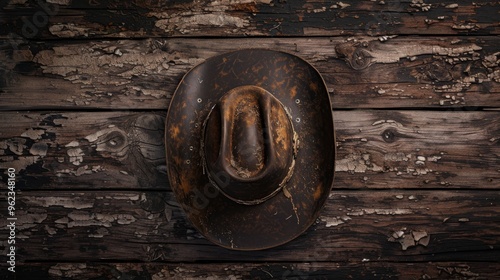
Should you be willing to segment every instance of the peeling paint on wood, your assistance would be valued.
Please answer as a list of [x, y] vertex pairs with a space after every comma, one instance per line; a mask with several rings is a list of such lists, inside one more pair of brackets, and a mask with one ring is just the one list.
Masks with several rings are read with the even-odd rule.
[[[492, 139], [500, 132], [498, 111], [480, 112], [455, 111], [447, 112], [385, 111], [380, 112], [359, 110], [355, 111], [333, 111], [338, 141], [335, 186], [342, 188], [386, 188], [389, 175], [392, 188], [418, 187], [423, 188], [477, 188], [496, 189], [500, 181], [499, 148]], [[79, 184], [94, 188], [135, 188], [139, 185], [149, 188], [169, 188], [164, 171], [163, 124], [165, 116], [160, 113], [141, 113], [116, 112], [112, 113], [66, 113], [67, 120], [58, 120], [59, 127], [48, 127], [40, 139], [32, 140], [28, 137], [18, 137], [25, 131], [25, 127], [40, 128], [39, 123], [45, 116], [33, 113], [22, 116], [4, 113], [15, 125], [4, 123], [0, 125], [0, 130], [5, 131], [0, 141], [1, 145], [0, 167], [7, 168], [11, 165], [21, 172], [36, 165], [41, 165], [46, 173], [41, 174], [39, 169], [25, 171], [24, 178], [44, 176], [46, 181], [37, 183], [37, 188], [70, 188]], [[49, 139], [48, 134], [57, 136]], [[481, 154], [480, 158], [471, 154]]]
[[219, 264], [196, 264], [132, 263], [34, 263], [29, 266], [23, 266], [19, 268], [19, 275], [46, 275], [53, 279], [79, 279], [83, 278], [92, 279], [110, 274], [119, 279], [140, 278], [157, 280], [164, 279], [266, 279], [271, 277], [276, 278], [323, 278], [327, 276], [337, 279], [361, 279], [372, 278], [381, 279], [400, 278], [423, 279], [453, 279], [457, 278], [464, 279], [495, 279], [500, 275], [495, 264], [484, 262], [440, 262], [407, 264], [398, 262], [390, 265], [378, 262], [368, 262], [360, 264], [355, 264], [340, 262], [321, 263], [317, 262], [311, 263], [295, 262], [289, 263], [277, 262], [261, 263], [255, 262], [242, 265], [234, 262]]
[[[332, 94], [333, 108], [387, 108], [472, 107], [492, 107], [500, 104], [500, 70], [496, 37], [463, 37], [456, 44], [438, 37], [416, 38], [398, 37], [382, 42], [373, 37], [298, 38], [259, 39], [259, 47], [287, 51], [302, 57], [311, 63], [322, 73]], [[26, 42], [15, 46], [28, 54], [15, 56], [5, 52], [0, 52], [0, 64], [7, 74], [3, 76], [0, 89], [10, 94], [0, 95], [0, 108], [18, 108], [38, 106], [45, 108], [122, 108], [165, 109], [180, 79], [193, 66], [216, 54], [254, 45], [253, 38], [198, 40], [197, 39], [162, 39], [103, 41], [85, 41], [69, 44], [62, 42], [48, 42], [42, 45]], [[44, 93], [44, 99], [35, 98], [32, 92]], [[27, 68], [21, 72], [18, 68]]]
[[[399, 190], [400, 194], [407, 198], [413, 195], [419, 199], [410, 203], [406, 200], [397, 199], [391, 190], [375, 191], [338, 191], [334, 189], [318, 222], [300, 238], [279, 248], [261, 252], [244, 253], [222, 249], [208, 242], [189, 224], [180, 208], [172, 204], [173, 196], [171, 192], [101, 191], [75, 192], [63, 191], [36, 191], [26, 192], [18, 199], [24, 219], [20, 221], [18, 235], [24, 238], [23, 243], [26, 249], [18, 255], [24, 260], [36, 261], [42, 257], [47, 261], [56, 261], [62, 258], [83, 261], [99, 258], [130, 260], [140, 259], [189, 262], [194, 260], [215, 261], [251, 261], [258, 257], [266, 261], [315, 261], [343, 262], [347, 258], [352, 260], [375, 259], [380, 262], [400, 260], [403, 256], [407, 261], [441, 261], [452, 257], [458, 260], [469, 261], [472, 252], [483, 251], [474, 259], [485, 261], [495, 261], [499, 244], [495, 234], [500, 224], [495, 220], [499, 197], [497, 191], [427, 191]], [[442, 217], [470, 217], [470, 222], [460, 223], [457, 218], [442, 223]], [[46, 248], [42, 240], [47, 236], [47, 227], [51, 233], [52, 246]], [[311, 250], [304, 248], [316, 248], [325, 254], [311, 255]], [[461, 251], [456, 253], [453, 244], [461, 243]], [[95, 248], [81, 249], [89, 243], [96, 244]], [[160, 198], [157, 202], [147, 205], [146, 200]], [[7, 230], [4, 225], [0, 230], [0, 234]], [[198, 246], [204, 246], [204, 251], [197, 250]], [[171, 210], [171, 214], [166, 215], [165, 209]], [[490, 203], [481, 203], [486, 200]]]
[[[0, 174], [6, 168], [16, 168], [17, 205], [18, 278], [86, 279], [107, 276], [122, 279], [255, 279], [272, 278], [399, 279], [499, 279], [498, 252], [499, 245], [498, 192], [500, 177], [499, 114], [500, 100], [499, 3], [493, 1], [453, 2], [419, 0], [405, 1], [281, 1], [259, 0], [179, 1], [88, 1], [54, 0], [38, 1], [10, 0], [0, 6], [0, 111], [0, 137]], [[301, 56], [321, 72], [331, 93], [337, 136], [337, 175], [327, 206], [310, 230], [291, 243], [265, 252], [236, 252], [224, 250], [208, 242], [189, 224], [169, 190], [164, 159], [163, 130], [165, 111], [178, 82], [189, 69], [213, 55], [250, 46], [280, 50]], [[6, 234], [6, 220], [0, 220], [0, 235]], [[6, 255], [7, 241], [0, 239], [0, 250]], [[111, 258], [119, 263], [103, 263]], [[36, 29], [23, 31], [29, 24]]]
[[[50, 0], [48, 8], [54, 12], [50, 12], [52, 19], [33, 32], [25, 33], [37, 39], [70, 38], [135, 38], [175, 36], [204, 36], [208, 37], [225, 36], [331, 36], [369, 34], [373, 36], [392, 34], [419, 34], [423, 35], [446, 34], [469, 34], [465, 32], [483, 35], [500, 33], [497, 19], [499, 4], [495, 1], [478, 1], [471, 3], [443, 3], [419, 1], [342, 1], [327, 3], [320, 1], [270, 1], [266, 0], [250, 1], [246, 0], [234, 1], [177, 1], [169, 2], [147, 1], [120, 2], [114, 1], [88, 1]], [[8, 4], [2, 12], [10, 15], [9, 20], [3, 19], [0, 23], [7, 27], [0, 35], [6, 36], [10, 31], [23, 35], [23, 6], [33, 12], [46, 12], [38, 2], [26, 2], [20, 7], [14, 2]]]
[[[58, 120], [57, 125], [45, 126], [43, 120], [47, 118], [44, 114], [30, 115], [23, 115], [11, 114], [11, 120], [17, 122], [19, 128], [13, 127], [11, 123], [5, 123], [9, 128], [2, 130], [14, 135], [25, 135], [22, 137], [0, 138], [0, 168], [14, 167], [18, 172], [23, 172], [24, 176], [20, 177], [19, 186], [42, 188], [49, 187], [45, 183], [50, 180], [52, 187], [58, 188], [79, 187], [78, 182], [88, 186], [93, 185], [97, 188], [104, 188], [114, 184], [119, 188], [126, 187], [133, 188], [139, 185], [157, 187], [161, 187], [166, 184], [166, 176], [161, 171], [164, 166], [163, 129], [164, 113], [147, 114], [112, 113], [105, 117], [91, 113], [82, 115], [69, 113], [66, 119]], [[33, 131], [45, 132], [35, 137], [31, 134], [26, 134], [24, 129], [27, 125]], [[43, 177], [43, 182], [37, 179]], [[61, 183], [65, 181], [66, 185]]]
[[83, 200], [78, 196], [73, 196], [73, 198], [69, 197], [48, 197], [41, 197], [33, 198], [32, 203], [36, 206], [46, 207], [59, 206], [66, 208], [80, 209], [91, 208], [95, 205], [91, 200]]
[[396, 242], [400, 243], [402, 251], [405, 251], [412, 247], [419, 245], [426, 247], [429, 245], [430, 239], [430, 235], [425, 231], [411, 230], [407, 230], [407, 227], [393, 233], [388, 239], [389, 242]]

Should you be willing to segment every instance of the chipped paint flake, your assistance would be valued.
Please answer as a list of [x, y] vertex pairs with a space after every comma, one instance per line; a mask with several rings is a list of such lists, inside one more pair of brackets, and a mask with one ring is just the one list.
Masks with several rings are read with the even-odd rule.
[[409, 230], [406, 228], [401, 228], [403, 229], [393, 232], [388, 239], [389, 242], [395, 242], [400, 243], [402, 251], [404, 251], [411, 247], [418, 246], [416, 245], [421, 245], [425, 247], [429, 245], [430, 239], [430, 235], [426, 231], [418, 230]]
[[[177, 58], [172, 54], [160, 51], [146, 54], [143, 50], [131, 49], [123, 50], [116, 48], [110, 47], [109, 42], [93, 43], [91, 47], [85, 48], [78, 46], [73, 46], [55, 47], [51, 50], [43, 50], [37, 53], [33, 59], [34, 62], [38, 63], [45, 74], [52, 74], [60, 76], [73, 84], [80, 84], [84, 88], [94, 88], [94, 94], [90, 95], [82, 92], [78, 94], [72, 95], [65, 99], [68, 102], [83, 106], [88, 105], [104, 96], [111, 96], [114, 94], [107, 92], [109, 87], [124, 86], [118, 90], [126, 95], [131, 94], [135, 94], [129, 85], [133, 77], [142, 76], [148, 76], [152, 74], [157, 73], [162, 69], [165, 62], [173, 61], [176, 64], [183, 64], [182, 59]], [[143, 93], [144, 97], [152, 98], [165, 98], [169, 92], [160, 89], [156, 90], [146, 84], [137, 87], [137, 92]], [[103, 71], [107, 73], [110, 68], [117, 68], [118, 72], [113, 74], [113, 78], [109, 79], [102, 75]], [[152, 40], [148, 40], [144, 44], [152, 44]], [[51, 29], [56, 28], [52, 25]], [[185, 63], [188, 63], [187, 58]], [[192, 58], [193, 61], [197, 59]]]
[[[155, 26], [167, 32], [179, 32], [182, 34], [187, 34], [195, 31], [199, 31], [203, 26], [222, 27], [228, 29], [224, 32], [232, 33], [247, 27], [250, 25], [250, 19], [246, 16], [235, 16], [228, 12], [233, 9], [233, 5], [238, 5], [247, 4], [251, 5], [264, 4], [270, 5], [272, 0], [245, 0], [241, 1], [225, 0], [220, 0], [211, 2], [207, 4], [193, 3], [189, 10], [190, 11], [176, 12], [169, 11], [167, 12], [152, 12], [147, 15], [160, 19], [155, 22]], [[209, 11], [212, 13], [205, 13]]]
[[326, 227], [334, 227], [346, 223], [339, 217], [321, 217], [321, 221], [322, 221], [326, 223]]
[[55, 36], [67, 38], [68, 37], [80, 37], [82, 36], [87, 37], [89, 34], [90, 29], [91, 28], [78, 26], [73, 23], [60, 23], [52, 25], [49, 28], [50, 33]]
[[[464, 44], [451, 47], [444, 47], [433, 45], [425, 45], [423, 44], [403, 46], [399, 45], [376, 44], [372, 42], [370, 50], [364, 48], [363, 50], [370, 58], [370, 64], [379, 63], [396, 63], [400, 61], [400, 59], [404, 59], [421, 55], [440, 55], [452, 57], [457, 57], [461, 55], [473, 53], [482, 49], [481, 47], [475, 44]], [[468, 30], [477, 28], [477, 24], [468, 24], [466, 25], [454, 25], [453, 29], [466, 29]]]
[[80, 165], [83, 161], [83, 156], [86, 154], [84, 154], [82, 149], [78, 148], [72, 148], [74, 149], [69, 149], [68, 148], [67, 153], [69, 157], [69, 162], [70, 162], [74, 165]]
[[123, 225], [130, 224], [136, 221], [136, 218], [133, 216], [129, 214], [118, 214], [116, 217], [116, 222]]
[[412, 231], [412, 235], [415, 241], [418, 241], [425, 237], [427, 237], [427, 232], [423, 231]]
[[91, 208], [95, 205], [93, 201], [82, 201], [80, 197], [76, 196], [70, 197], [64, 197], [49, 196], [45, 197], [30, 197], [29, 199], [31, 204], [44, 207], [61, 206], [65, 208], [82, 209], [87, 208]]
[[[212, 14], [197, 14], [187, 15], [185, 14], [167, 19], [161, 19], [156, 22], [155, 26], [166, 31], [170, 32], [176, 30], [184, 34], [190, 33], [192, 31], [197, 30], [196, 26], [201, 25], [217, 27], [222, 27], [243, 28], [249, 26], [250, 23], [248, 19], [244, 19], [239, 17], [233, 16], [223, 13], [214, 13]], [[160, 15], [156, 14], [157, 17], [163, 17]]]
[[48, 148], [48, 147], [47, 143], [43, 142], [39, 142], [41, 143], [34, 143], [30, 149], [29, 153], [36, 156], [40, 156], [42, 157], [46, 156]]
[[400, 152], [391, 152], [384, 154], [384, 159], [385, 161], [402, 162], [406, 162], [410, 160], [411, 160], [412, 156], [411, 154], [407, 154]]
[[477, 24], [473, 23], [469, 23], [465, 24], [456, 24], [452, 26], [452, 29], [461, 30], [475, 30], [479, 29], [479, 26]]
[[335, 171], [340, 172], [363, 173], [368, 172], [366, 171], [382, 172], [383, 168], [371, 162], [371, 158], [370, 154], [361, 154], [363, 155], [355, 154], [349, 154], [344, 159], [336, 160]]
[[426, 247], [427, 247], [430, 241], [430, 236], [428, 233], [427, 235], [418, 240], [418, 244], [423, 246]]
[[352, 5], [345, 3], [341, 2], [337, 2], [337, 5], [342, 9], [346, 8]]
[[392, 209], [377, 209], [365, 208], [364, 211], [367, 214], [387, 215], [404, 215], [413, 214], [413, 211], [409, 209], [398, 209], [400, 208]]
[[45, 132], [45, 130], [41, 129], [32, 129], [32, 128], [27, 130], [21, 134], [21, 137], [27, 137], [33, 140], [37, 140], [41, 139], [41, 137]]
[[68, 218], [70, 219], [68, 223], [68, 228], [77, 227], [98, 226], [107, 227], [111, 227], [113, 222], [116, 222], [118, 224], [125, 225], [130, 224], [136, 221], [135, 217], [129, 214], [112, 214], [92, 213], [80, 211], [75, 211], [68, 214]]
[[432, 162], [436, 162], [441, 159], [441, 156], [431, 156], [427, 158], [427, 160]]
[[13, 139], [8, 139], [6, 142], [9, 150], [13, 153], [17, 155], [22, 155], [24, 150], [26, 147], [24, 144], [26, 143], [26, 139], [22, 138], [11, 138]]
[[409, 215], [415, 213], [410, 209], [402, 209], [398, 208], [392, 209], [372, 208], [362, 208], [364, 209], [353, 210], [347, 213], [347, 215], [352, 216], [359, 216], [375, 214], [378, 215]]
[[77, 147], [79, 146], [79, 142], [77, 141], [73, 141], [65, 145], [65, 147], [70, 148]]

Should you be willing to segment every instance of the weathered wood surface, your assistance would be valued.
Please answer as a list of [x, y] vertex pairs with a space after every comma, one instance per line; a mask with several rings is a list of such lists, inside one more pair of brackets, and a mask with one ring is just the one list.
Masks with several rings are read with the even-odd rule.
[[117, 279], [151, 279], [155, 280], [166, 279], [180, 280], [191, 279], [289, 279], [495, 279], [500, 278], [500, 272], [494, 264], [490, 263], [472, 262], [468, 263], [460, 262], [440, 262], [407, 264], [403, 263], [380, 263], [366, 262], [362, 264], [334, 263], [276, 263], [256, 264], [250, 263], [244, 264], [234, 263], [212, 264], [164, 264], [150, 263], [146, 264], [126, 263], [93, 264], [85, 263], [44, 263], [30, 264], [30, 268], [21, 267], [19, 274], [21, 279], [32, 279], [33, 275], [37, 275], [41, 278], [60, 279], [102, 279], [102, 275], [112, 275]]
[[[371, 188], [376, 189], [432, 188], [455, 189], [500, 189], [500, 111], [450, 111], [446, 112], [416, 111], [391, 111], [357, 110], [353, 111], [333, 111], [337, 144], [336, 176], [334, 188], [347, 189]], [[165, 113], [160, 111], [134, 112], [94, 112], [2, 113], [0, 125], [0, 168], [6, 169], [12, 166], [19, 172], [17, 185], [23, 189], [169, 189], [165, 171], [165, 157], [163, 139]]]
[[[113, 109], [166, 109], [179, 80], [192, 67], [211, 56], [225, 52], [255, 45], [255, 38], [199, 40], [201, 39], [160, 39], [105, 41], [47, 41], [41, 42], [3, 41], [5, 48], [0, 55], [0, 110], [22, 109]], [[337, 109], [358, 108], [453, 108], [500, 107], [500, 53], [498, 37], [488, 36], [483, 37], [472, 36], [468, 37], [405, 37], [382, 40], [368, 37], [350, 38], [345, 37], [323, 38], [319, 37], [305, 38], [258, 39], [258, 47], [287, 51], [303, 57], [321, 72], [331, 92], [333, 107]]]
[[72, 113], [68, 112], [26, 113], [2, 113], [0, 129], [0, 168], [14, 168], [20, 172], [17, 184], [21, 189], [44, 188], [50, 189], [87, 188], [102, 189], [109, 188], [127, 189], [150, 188], [164, 188], [168, 185], [165, 170], [164, 129], [165, 112], [139, 114], [125, 111], [116, 113], [104, 112]]
[[[252, 252], [232, 251], [217, 246], [204, 239], [187, 221], [183, 213], [178, 207], [172, 194], [166, 191], [39, 191], [23, 192], [17, 195], [17, 259], [24, 262], [49, 261], [64, 261], [79, 262], [101, 260], [189, 262], [195, 261], [228, 262], [359, 262], [394, 262], [469, 261], [497, 262], [500, 251], [500, 217], [498, 213], [500, 195], [499, 191], [431, 191], [419, 190], [341, 191], [333, 190], [317, 222], [304, 234], [289, 243], [274, 249]], [[0, 234], [5, 237], [8, 232], [6, 219], [0, 219]], [[4, 249], [6, 240], [0, 240]], [[2, 249], [2, 255], [8, 253]]]
[[29, 1], [23, 0], [11, 1], [3, 0], [1, 6], [0, 25], [7, 27], [0, 32], [0, 36], [8, 36], [10, 32], [29, 38], [103, 38], [187, 36], [330, 36], [360, 34], [381, 35], [392, 34], [420, 34], [424, 35], [447, 34], [500, 34], [499, 15], [500, 5], [497, 1], [485, 0], [473, 1], [399, 0], [377, 1], [296, 1], [248, 0], [232, 1], [228, 0], [214, 1], [79, 1], [63, 0]]
[[[0, 0], [0, 154], [1, 190], [5, 190], [4, 169], [14, 167], [17, 171], [17, 278], [90, 279], [177, 279], [202, 278], [223, 279], [271, 278], [312, 279], [500, 279], [500, 204], [500, 39], [500, 1], [445, 1], [429, 0], [381, 1], [283, 1], [279, 0], [145, 1]], [[246, 47], [258, 47], [286, 51], [303, 57], [321, 72], [330, 90], [337, 135], [336, 179], [331, 196], [316, 223], [298, 239], [274, 249], [256, 252], [227, 251], [208, 242], [190, 225], [171, 193], [165, 173], [163, 124], [170, 99], [180, 79], [190, 68], [213, 55]], [[4, 210], [0, 212], [0, 252], [6, 256], [6, 221]], [[0, 278], [11, 278], [2, 259]], [[6, 209], [5, 192], [0, 192], [0, 210]]]

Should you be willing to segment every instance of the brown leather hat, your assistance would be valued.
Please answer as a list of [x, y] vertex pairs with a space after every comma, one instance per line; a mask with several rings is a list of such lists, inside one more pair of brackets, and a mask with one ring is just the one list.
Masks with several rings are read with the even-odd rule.
[[316, 219], [328, 196], [334, 176], [335, 140], [330, 100], [326, 86], [318, 71], [302, 59], [288, 53], [257, 49], [247, 49], [215, 56], [195, 67], [184, 76], [173, 97], [168, 111], [165, 136], [168, 173], [171, 187], [188, 218], [207, 239], [223, 247], [239, 250], [256, 250], [278, 246], [295, 238], [306, 230]]

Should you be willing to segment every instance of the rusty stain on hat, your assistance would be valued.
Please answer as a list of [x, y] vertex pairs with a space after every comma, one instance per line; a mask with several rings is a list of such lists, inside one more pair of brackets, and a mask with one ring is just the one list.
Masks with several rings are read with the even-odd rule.
[[270, 248], [289, 242], [304, 232], [314, 223], [326, 201], [333, 183], [335, 156], [335, 139], [331, 105], [327, 88], [319, 72], [304, 60], [294, 55], [283, 52], [259, 49], [244, 49], [211, 57], [188, 72], [180, 82], [171, 101], [167, 115], [165, 135], [167, 168], [171, 188], [190, 221], [207, 239], [220, 246], [236, 250], [257, 250]]

